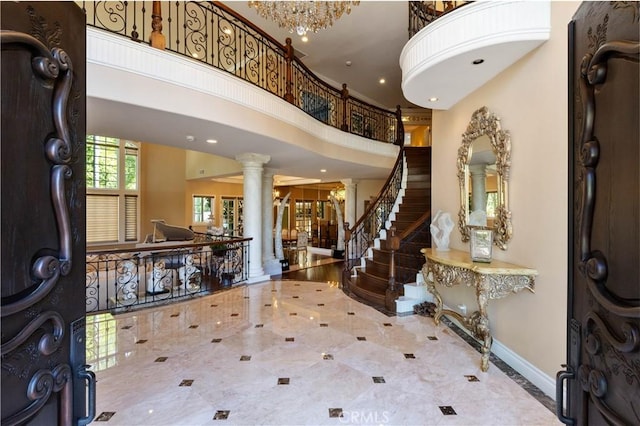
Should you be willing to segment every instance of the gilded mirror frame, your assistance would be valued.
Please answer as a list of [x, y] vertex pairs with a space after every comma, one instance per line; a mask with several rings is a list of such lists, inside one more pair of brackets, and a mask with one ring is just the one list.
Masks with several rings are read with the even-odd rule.
[[484, 135], [488, 137], [496, 158], [497, 192], [497, 201], [496, 214], [491, 228], [494, 232], [494, 244], [499, 248], [505, 251], [512, 236], [511, 214], [508, 203], [508, 185], [511, 163], [511, 143], [509, 131], [501, 129], [499, 118], [484, 106], [474, 112], [466, 130], [462, 137], [462, 144], [458, 150], [457, 165], [457, 173], [460, 189], [460, 208], [458, 216], [458, 225], [463, 242], [469, 241], [470, 233], [467, 221], [469, 214], [468, 169], [470, 158], [471, 145], [477, 139]]

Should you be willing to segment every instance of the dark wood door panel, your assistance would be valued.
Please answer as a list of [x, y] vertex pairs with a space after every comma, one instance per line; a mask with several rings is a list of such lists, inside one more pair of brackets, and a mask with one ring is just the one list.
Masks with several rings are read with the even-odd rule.
[[559, 398], [559, 416], [564, 423], [584, 425], [615, 424], [640, 424], [640, 284], [640, 134], [639, 129], [640, 79], [638, 29], [640, 10], [636, 2], [586, 2], [581, 5], [569, 27], [570, 132], [569, 151], [570, 188], [569, 213], [570, 227], [567, 371], [558, 375], [558, 396], [562, 397], [565, 383], [568, 394], [566, 411], [561, 410], [563, 398]]
[[2, 325], [1, 413], [3, 425], [23, 424], [38, 425], [63, 424], [85, 424], [90, 420], [86, 408], [87, 379], [94, 377], [84, 368], [85, 314], [85, 184], [85, 19], [82, 10], [74, 2], [0, 2], [1, 14], [1, 147], [0, 188], [2, 199], [1, 281]]

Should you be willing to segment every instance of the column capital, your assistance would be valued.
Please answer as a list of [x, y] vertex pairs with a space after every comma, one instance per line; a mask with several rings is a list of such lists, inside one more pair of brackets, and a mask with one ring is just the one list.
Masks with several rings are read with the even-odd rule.
[[254, 153], [244, 153], [236, 156], [235, 159], [239, 162], [246, 166], [261, 166], [269, 162], [271, 158], [269, 155], [266, 155]]
[[341, 179], [340, 182], [344, 185], [346, 186], [351, 185], [357, 185], [359, 182], [359, 180], [348, 178], [350, 179]]

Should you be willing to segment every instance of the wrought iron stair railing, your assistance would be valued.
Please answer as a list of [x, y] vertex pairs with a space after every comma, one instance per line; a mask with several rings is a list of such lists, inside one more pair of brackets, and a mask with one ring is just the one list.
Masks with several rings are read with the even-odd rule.
[[345, 83], [341, 89], [334, 88], [320, 79], [297, 58], [290, 39], [283, 45], [237, 13], [220, 2], [114, 1], [81, 2], [87, 18], [87, 25], [127, 37], [136, 42], [145, 43], [183, 55], [231, 74], [263, 89], [291, 103], [310, 115], [328, 125], [364, 137], [381, 142], [401, 144], [404, 138], [400, 106], [394, 111], [386, 110], [350, 96]]
[[374, 202], [369, 205], [367, 209], [353, 227], [347, 230], [345, 237], [345, 249], [346, 247], [344, 267], [345, 271], [350, 271], [358, 264], [369, 248], [373, 246], [375, 240], [383, 230], [397, 200], [402, 186], [405, 165], [404, 162], [404, 149], [400, 149], [396, 162], [390, 174]]

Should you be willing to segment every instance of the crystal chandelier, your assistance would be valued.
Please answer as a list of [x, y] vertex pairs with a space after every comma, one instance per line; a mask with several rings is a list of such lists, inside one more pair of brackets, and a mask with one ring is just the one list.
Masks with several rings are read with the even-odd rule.
[[291, 32], [296, 31], [298, 35], [303, 35], [308, 31], [316, 32], [321, 29], [324, 29], [330, 26], [346, 12], [348, 15], [351, 11], [351, 5], [356, 6], [361, 2], [357, 1], [249, 1], [249, 6], [256, 9], [258, 14], [264, 18], [271, 19], [282, 28], [287, 28]]

